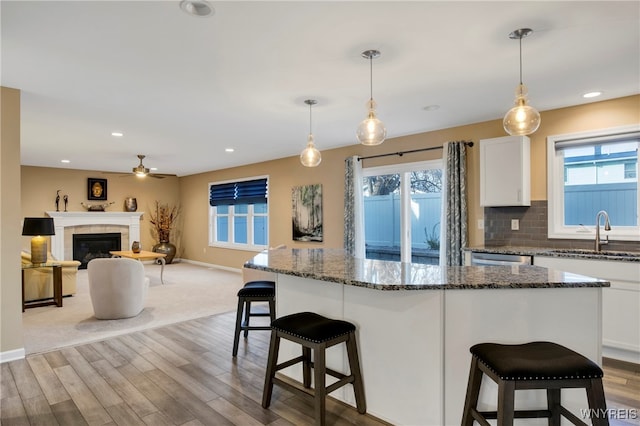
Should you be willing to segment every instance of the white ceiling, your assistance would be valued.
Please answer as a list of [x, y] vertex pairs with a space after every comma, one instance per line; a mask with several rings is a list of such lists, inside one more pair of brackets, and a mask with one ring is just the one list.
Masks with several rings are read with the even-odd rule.
[[[518, 42], [507, 37], [515, 28], [530, 27], [535, 32], [523, 41], [523, 81], [529, 88], [531, 104], [540, 111], [640, 93], [640, 2], [576, 1], [443, 2], [245, 1], [212, 2], [216, 14], [207, 18], [195, 18], [181, 11], [178, 1], [1, 1], [1, 84], [22, 90], [21, 158], [23, 165], [128, 172], [139, 163], [135, 154], [146, 154], [145, 166], [181, 176], [299, 154], [305, 146], [309, 127], [309, 110], [304, 99], [318, 99], [313, 109], [313, 132], [319, 150], [355, 144], [355, 128], [365, 116], [370, 85], [368, 60], [361, 58], [363, 50], [378, 49], [383, 54], [373, 62], [373, 95], [378, 104], [378, 114], [393, 137], [501, 118], [513, 104], [514, 90], [518, 82]], [[591, 90], [603, 90], [603, 97], [587, 100], [580, 95]], [[121, 139], [109, 135], [115, 130], [125, 133]], [[423, 109], [429, 105], [439, 105], [435, 112]], [[224, 153], [227, 146], [236, 149], [232, 154]]]

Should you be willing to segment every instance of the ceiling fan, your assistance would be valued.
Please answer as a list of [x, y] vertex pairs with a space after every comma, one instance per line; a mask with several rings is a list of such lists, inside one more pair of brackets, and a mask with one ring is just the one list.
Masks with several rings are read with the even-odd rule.
[[[145, 177], [147, 176], [155, 178], [162, 179], [169, 176], [177, 176], [173, 174], [159, 174], [151, 173], [149, 168], [145, 167], [143, 163], [143, 159], [147, 156], [140, 154], [136, 155], [141, 162], [137, 166], [132, 168], [132, 172], [134, 176], [141, 177]], [[131, 174], [124, 174], [120, 176], [131, 176]], [[104, 173], [110, 173], [109, 171]]]

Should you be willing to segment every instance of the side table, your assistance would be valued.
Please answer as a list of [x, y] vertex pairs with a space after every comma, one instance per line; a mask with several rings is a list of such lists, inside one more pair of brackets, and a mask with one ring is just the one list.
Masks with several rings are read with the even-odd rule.
[[[58, 307], [63, 307], [62, 294], [62, 266], [58, 263], [53, 263], [35, 264], [32, 263], [28, 264], [22, 264], [22, 313], [27, 308], [55, 305]], [[48, 267], [52, 268], [53, 276], [53, 297], [32, 302], [25, 302], [25, 270], [39, 268], [46, 268]]]

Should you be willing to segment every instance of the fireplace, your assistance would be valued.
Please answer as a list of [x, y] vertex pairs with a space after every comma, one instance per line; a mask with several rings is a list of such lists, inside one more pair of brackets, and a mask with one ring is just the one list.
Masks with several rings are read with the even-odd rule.
[[86, 269], [88, 262], [94, 258], [111, 257], [108, 251], [116, 251], [121, 249], [121, 233], [93, 233], [91, 234], [73, 234], [73, 259], [82, 262], [78, 269]]

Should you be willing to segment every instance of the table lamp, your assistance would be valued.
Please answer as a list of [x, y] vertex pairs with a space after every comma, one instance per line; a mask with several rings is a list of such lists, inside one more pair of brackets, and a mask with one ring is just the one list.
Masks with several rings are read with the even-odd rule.
[[53, 218], [49, 217], [26, 217], [24, 220], [22, 234], [24, 236], [34, 236], [31, 240], [31, 263], [36, 264], [47, 263], [47, 241], [45, 236], [55, 235], [54, 224]]

